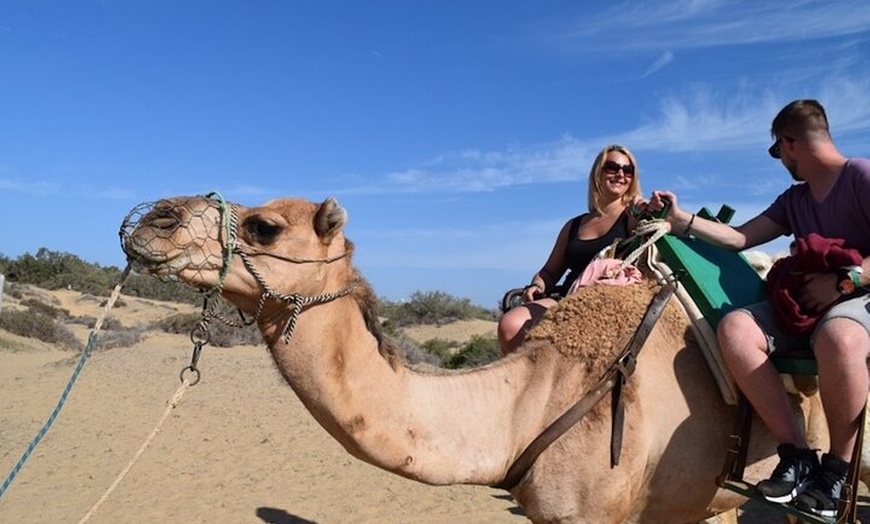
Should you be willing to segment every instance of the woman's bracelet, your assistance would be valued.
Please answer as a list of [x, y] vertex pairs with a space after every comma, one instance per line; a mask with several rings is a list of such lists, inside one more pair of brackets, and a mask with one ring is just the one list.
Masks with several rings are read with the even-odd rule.
[[692, 229], [693, 223], [697, 214], [693, 213], [686, 227], [682, 233], [683, 238], [684, 237], [689, 236], [690, 233]]

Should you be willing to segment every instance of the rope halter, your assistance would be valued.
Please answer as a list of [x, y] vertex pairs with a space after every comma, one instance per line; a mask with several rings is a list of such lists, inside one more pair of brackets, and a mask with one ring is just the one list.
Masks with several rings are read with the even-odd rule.
[[[161, 254], [166, 252], [165, 244], [172, 241], [172, 235], [180, 228], [189, 227], [191, 222], [198, 221], [197, 226], [203, 228], [208, 236], [217, 237], [221, 247], [220, 255], [215, 251], [208, 251], [208, 245], [199, 246], [200, 252], [196, 257], [188, 255], [186, 271], [214, 271], [215, 257], [220, 256], [221, 265], [217, 282], [203, 292], [205, 296], [201, 321], [195, 328], [200, 345], [207, 344], [209, 319], [215, 318], [232, 327], [244, 327], [252, 324], [260, 318], [268, 299], [278, 300], [292, 305], [292, 312], [282, 331], [282, 338], [286, 343], [292, 337], [299, 315], [307, 307], [332, 301], [351, 293], [359, 283], [358, 279], [350, 279], [344, 288], [337, 291], [310, 296], [295, 293], [287, 294], [278, 292], [270, 286], [252, 261], [253, 257], [266, 256], [294, 264], [323, 263], [329, 264], [350, 256], [348, 251], [328, 257], [312, 258], [278, 255], [242, 243], [238, 237], [239, 221], [239, 207], [228, 202], [216, 191], [203, 196], [210, 202], [204, 209], [199, 205], [189, 204], [182, 214], [175, 206], [186, 204], [176, 202], [174, 206], [164, 207], [159, 210], [175, 221], [175, 227], [164, 231], [156, 229], [136, 238], [137, 251], [147, 251], [152, 241], [160, 245], [153, 250], [153, 258], [159, 258]], [[209, 303], [209, 297], [220, 295], [236, 255], [241, 259], [246, 269], [256, 280], [262, 291], [259, 297], [254, 315], [251, 319], [240, 322], [224, 318]], [[152, 202], [138, 205], [126, 216], [120, 231], [122, 245], [129, 258], [135, 258], [128, 246], [146, 216], [157, 208], [159, 203]], [[205, 216], [213, 209], [218, 209], [220, 217], [216, 232], [213, 218]], [[180, 251], [190, 249], [190, 245], [178, 245]], [[162, 277], [171, 280], [178, 280], [175, 274]]]

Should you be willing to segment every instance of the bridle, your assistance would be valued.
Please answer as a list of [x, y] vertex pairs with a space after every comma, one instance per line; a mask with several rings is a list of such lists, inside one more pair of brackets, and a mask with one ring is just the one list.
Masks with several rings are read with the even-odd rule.
[[266, 256], [294, 264], [321, 263], [331, 263], [346, 258], [350, 254], [347, 250], [339, 254], [327, 257], [311, 258], [284, 256], [264, 251], [241, 243], [238, 239], [238, 207], [226, 202], [218, 192], [206, 194], [206, 198], [215, 199], [219, 202], [223, 239], [221, 239], [223, 260], [217, 284], [205, 292], [207, 304], [208, 297], [221, 291], [234, 256], [238, 255], [247, 271], [254, 277], [262, 290], [253, 317], [240, 323], [226, 318], [216, 313], [204, 303], [203, 310], [203, 323], [210, 317], [216, 318], [229, 326], [240, 327], [251, 325], [261, 318], [266, 302], [271, 299], [294, 305], [293, 310], [281, 333], [283, 341], [287, 344], [294, 333], [299, 316], [306, 307], [329, 302], [352, 293], [359, 282], [357, 278], [349, 280], [346, 286], [338, 291], [308, 296], [297, 293], [280, 293], [271, 287], [251, 260], [252, 257]]
[[[238, 207], [225, 201], [219, 193], [213, 191], [204, 197], [217, 201], [221, 219], [221, 228], [222, 264], [219, 274], [218, 282], [213, 286], [203, 291], [204, 297], [200, 321], [191, 329], [190, 338], [194, 345], [190, 364], [182, 369], [180, 375], [181, 380], [185, 381], [185, 374], [188, 370], [195, 375], [190, 385], [196, 385], [200, 379], [200, 373], [197, 367], [202, 348], [210, 339], [209, 323], [213, 318], [228, 326], [241, 328], [252, 325], [261, 318], [266, 304], [270, 299], [292, 304], [294, 308], [281, 332], [282, 339], [286, 344], [290, 340], [295, 330], [299, 316], [306, 307], [329, 302], [352, 293], [359, 283], [357, 278], [350, 279], [345, 287], [337, 291], [310, 296], [294, 293], [288, 294], [280, 293], [272, 288], [252, 262], [250, 257], [265, 256], [296, 264], [319, 263], [331, 263], [349, 256], [348, 251], [330, 257], [310, 258], [284, 256], [263, 251], [238, 242]], [[210, 298], [220, 294], [235, 255], [238, 255], [246, 269], [255, 279], [262, 290], [252, 317], [246, 319], [243, 313], [239, 310], [241, 322], [226, 318], [215, 310], [214, 304], [209, 302]]]
[[[250, 256], [257, 256], [264, 253], [246, 253], [237, 245], [232, 252], [240, 257], [245, 267], [258, 283], [262, 289], [252, 322], [256, 321], [261, 315], [267, 300], [271, 299], [284, 302], [293, 305], [293, 310], [287, 322], [282, 330], [282, 338], [285, 343], [289, 342], [295, 330], [298, 318], [305, 307], [330, 302], [351, 293], [359, 282], [355, 279], [349, 280], [346, 286], [338, 291], [307, 296], [296, 293], [286, 294], [277, 292], [268, 285], [263, 277], [250, 260]], [[346, 257], [349, 253], [345, 252], [337, 256], [313, 259], [284, 257], [265, 254], [282, 260], [298, 264], [311, 263], [330, 263]]]

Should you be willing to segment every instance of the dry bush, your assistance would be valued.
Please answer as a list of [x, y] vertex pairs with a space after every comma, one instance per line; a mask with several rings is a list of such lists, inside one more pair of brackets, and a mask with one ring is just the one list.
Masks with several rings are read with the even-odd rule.
[[[262, 337], [256, 326], [252, 325], [242, 327], [230, 326], [218, 320], [212, 320], [208, 325], [209, 337], [209, 344], [216, 347], [231, 347], [241, 345], [262, 345]], [[177, 313], [151, 324], [153, 328], [159, 331], [172, 334], [189, 334], [202, 318], [199, 313]]]
[[100, 350], [105, 350], [119, 348], [128, 348], [133, 346], [140, 342], [144, 337], [145, 333], [143, 329], [139, 328], [122, 328], [120, 329], [113, 329], [101, 330], [96, 336], [93, 349]]
[[70, 317], [70, 312], [66, 309], [56, 307], [38, 299], [32, 298], [27, 298], [21, 301], [21, 305], [28, 308], [33, 311], [42, 314], [51, 318], [64, 320]]
[[0, 313], [0, 328], [20, 336], [34, 338], [50, 344], [54, 344], [64, 349], [78, 350], [82, 348], [82, 344], [76, 337], [63, 323], [40, 311], [29, 308], [25, 310], [5, 310]]

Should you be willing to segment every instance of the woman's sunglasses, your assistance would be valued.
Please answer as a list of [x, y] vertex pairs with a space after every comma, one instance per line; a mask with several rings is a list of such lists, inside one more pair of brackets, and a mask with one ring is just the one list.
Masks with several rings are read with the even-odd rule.
[[604, 172], [609, 175], [613, 175], [618, 173], [621, 170], [626, 177], [633, 177], [635, 172], [634, 166], [630, 164], [626, 164], [622, 165], [614, 161], [608, 160], [603, 164], [602, 168]]

